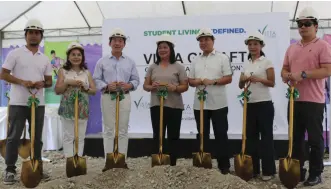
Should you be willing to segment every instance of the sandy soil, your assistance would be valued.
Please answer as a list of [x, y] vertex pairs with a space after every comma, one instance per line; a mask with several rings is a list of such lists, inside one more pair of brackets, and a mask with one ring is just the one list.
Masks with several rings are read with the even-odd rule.
[[[216, 168], [217, 162], [213, 160], [214, 169], [201, 169], [193, 167], [191, 159], [182, 159], [178, 160], [178, 165], [174, 167], [167, 166], [151, 168], [151, 161], [150, 157], [130, 158], [126, 160], [129, 166], [129, 170], [115, 169], [102, 173], [101, 170], [104, 166], [104, 159], [98, 158], [87, 157], [88, 174], [68, 179], [65, 173], [65, 160], [61, 152], [44, 152], [44, 156], [52, 161], [44, 165], [44, 169], [50, 173], [52, 179], [47, 182], [41, 182], [37, 188], [42, 189], [103, 189], [107, 188], [112, 189], [152, 189], [156, 188], [161, 189], [245, 189], [280, 189], [285, 188], [280, 182], [277, 175], [273, 180], [266, 182], [259, 179], [253, 179], [247, 183], [234, 175], [233, 165], [231, 168], [232, 173], [228, 175], [222, 175]], [[323, 183], [317, 186], [310, 188], [319, 189], [331, 189], [331, 167], [326, 167], [323, 176]], [[5, 186], [0, 182], [0, 189], [15, 189], [24, 187], [20, 182], [11, 186]], [[18, 170], [18, 180], [20, 174], [21, 160], [19, 159], [17, 164]], [[4, 161], [1, 157], [0, 162], [1, 170], [4, 170]], [[296, 188], [304, 188], [301, 182]]]

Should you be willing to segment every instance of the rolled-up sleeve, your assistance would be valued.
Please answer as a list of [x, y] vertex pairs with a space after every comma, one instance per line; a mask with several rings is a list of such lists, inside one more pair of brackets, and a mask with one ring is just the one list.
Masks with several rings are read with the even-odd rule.
[[138, 71], [136, 65], [134, 61], [132, 61], [132, 66], [131, 75], [129, 81], [133, 86], [132, 92], [133, 91], [135, 91], [138, 87], [140, 83], [140, 80]]
[[99, 90], [100, 90], [107, 86], [107, 84], [104, 80], [103, 78], [102, 67], [102, 59], [100, 59], [97, 63], [94, 70], [93, 77], [94, 80], [96, 84], [96, 88]]

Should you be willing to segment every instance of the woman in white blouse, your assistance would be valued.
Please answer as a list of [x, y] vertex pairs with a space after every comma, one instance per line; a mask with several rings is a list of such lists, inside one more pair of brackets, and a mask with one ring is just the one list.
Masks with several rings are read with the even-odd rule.
[[74, 104], [76, 90], [79, 89], [78, 102], [79, 109], [78, 116], [79, 132], [78, 130], [79, 139], [78, 144], [79, 142], [78, 155], [83, 156], [85, 134], [89, 115], [89, 95], [95, 95], [96, 91], [95, 84], [85, 62], [84, 48], [80, 44], [76, 42], [72, 42], [68, 47], [66, 52], [67, 56], [67, 62], [59, 69], [57, 82], [55, 88], [56, 94], [61, 94], [62, 96], [58, 113], [61, 119], [61, 122], [63, 126], [63, 149], [65, 157], [71, 157], [76, 154], [74, 154], [74, 122], [74, 113], [75, 115]]
[[[275, 83], [275, 77], [274, 68], [272, 62], [266, 58], [262, 50], [265, 45], [263, 34], [256, 32], [248, 36], [248, 37], [245, 41], [249, 51], [248, 60], [244, 65], [244, 70], [240, 76], [239, 87], [241, 90], [247, 81], [252, 81], [249, 89], [251, 92], [247, 106], [247, 129], [246, 133], [247, 137], [247, 153], [252, 156], [253, 161], [254, 177], [257, 178], [260, 174], [260, 159], [258, 151], [260, 145], [261, 146], [262, 172], [262, 180], [267, 181], [273, 178], [274, 174], [276, 174], [275, 160], [274, 155], [273, 131], [274, 111], [274, 107], [269, 89], [270, 87], [274, 87]], [[260, 134], [261, 136], [261, 142], [259, 146]]]

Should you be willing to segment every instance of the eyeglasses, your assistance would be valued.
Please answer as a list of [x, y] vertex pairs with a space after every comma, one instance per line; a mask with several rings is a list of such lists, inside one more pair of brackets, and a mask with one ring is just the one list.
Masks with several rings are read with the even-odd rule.
[[313, 23], [311, 22], [299, 22], [297, 23], [299, 28], [303, 27], [301, 26], [309, 27], [313, 25]]

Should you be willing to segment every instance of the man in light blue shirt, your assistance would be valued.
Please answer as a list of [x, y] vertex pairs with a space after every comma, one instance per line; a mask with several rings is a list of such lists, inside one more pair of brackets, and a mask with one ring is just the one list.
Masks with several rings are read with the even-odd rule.
[[[111, 54], [103, 57], [97, 62], [94, 72], [93, 77], [96, 83], [97, 89], [101, 90], [102, 93], [101, 98], [101, 107], [103, 123], [103, 139], [105, 156], [106, 158], [108, 154], [113, 152], [116, 114], [116, 100], [111, 100], [111, 95], [116, 93], [116, 82], [120, 85], [124, 91], [124, 99], [120, 101], [119, 132], [119, 153], [123, 153], [127, 158], [128, 138], [128, 126], [131, 108], [131, 102], [130, 91], [136, 90], [140, 82], [138, 73], [135, 62], [130, 58], [122, 53], [122, 51], [125, 46], [127, 37], [121, 29], [117, 28], [112, 31], [109, 40], [109, 44], [112, 49]], [[102, 171], [107, 171], [106, 166]]]

